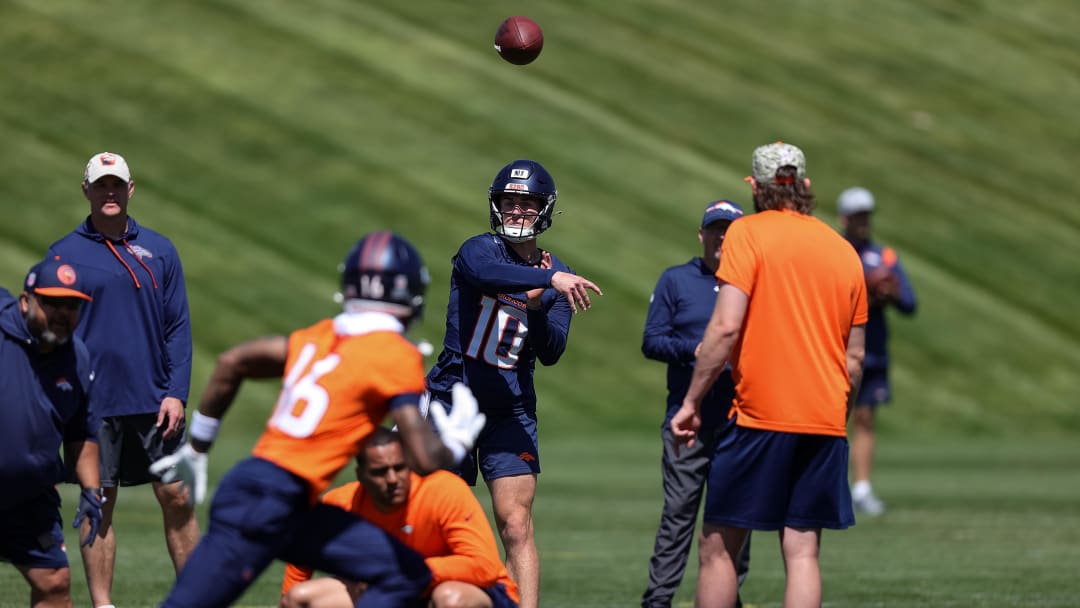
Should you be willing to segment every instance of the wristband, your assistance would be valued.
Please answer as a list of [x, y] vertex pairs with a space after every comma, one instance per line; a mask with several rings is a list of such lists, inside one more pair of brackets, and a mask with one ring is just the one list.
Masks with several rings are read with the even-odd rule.
[[190, 429], [190, 434], [193, 439], [209, 444], [214, 441], [219, 431], [221, 420], [203, 415], [197, 411], [192, 414]]

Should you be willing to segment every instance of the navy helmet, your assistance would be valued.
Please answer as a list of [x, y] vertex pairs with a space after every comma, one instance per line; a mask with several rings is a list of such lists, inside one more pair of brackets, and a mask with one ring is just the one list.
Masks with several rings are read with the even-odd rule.
[[[540, 163], [530, 160], [515, 160], [503, 167], [494, 178], [489, 189], [490, 223], [492, 230], [507, 240], [513, 242], [523, 242], [532, 239], [550, 227], [557, 197], [557, 191], [554, 180], [550, 174]], [[541, 200], [541, 207], [537, 217], [530, 227], [504, 227], [503, 215], [500, 211], [498, 203], [502, 194], [519, 194], [533, 197]]]
[[403, 237], [389, 231], [380, 231], [367, 234], [356, 243], [346, 256], [342, 270], [342, 294], [346, 310], [355, 311], [372, 310], [386, 312], [398, 317], [407, 325], [422, 318], [425, 293], [431, 278], [417, 249]]

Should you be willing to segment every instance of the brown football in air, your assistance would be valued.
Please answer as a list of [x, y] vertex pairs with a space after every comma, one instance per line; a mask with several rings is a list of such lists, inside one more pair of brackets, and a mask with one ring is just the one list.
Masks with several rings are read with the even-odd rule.
[[543, 47], [543, 33], [540, 27], [535, 21], [523, 16], [511, 16], [501, 23], [496, 33], [494, 45], [496, 50], [504, 60], [516, 65], [522, 65], [529, 64], [537, 58]]

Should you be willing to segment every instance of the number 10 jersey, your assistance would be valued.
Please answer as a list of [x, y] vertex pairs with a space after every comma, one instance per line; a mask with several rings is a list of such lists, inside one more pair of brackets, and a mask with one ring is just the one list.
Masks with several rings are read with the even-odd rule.
[[[499, 236], [490, 233], [473, 237], [465, 242], [454, 257], [443, 350], [436, 364], [427, 377], [427, 387], [437, 399], [446, 400], [454, 383], [460, 381], [469, 386], [478, 400], [480, 410], [486, 413], [531, 412], [537, 408], [533, 377], [536, 359], [545, 365], [554, 365], [565, 350], [572, 314], [568, 301], [550, 287], [552, 276], [559, 271], [572, 273], [571, 269], [551, 254], [552, 269], [542, 269], [528, 263], [515, 254]], [[526, 291], [546, 287], [539, 311], [528, 310]]]

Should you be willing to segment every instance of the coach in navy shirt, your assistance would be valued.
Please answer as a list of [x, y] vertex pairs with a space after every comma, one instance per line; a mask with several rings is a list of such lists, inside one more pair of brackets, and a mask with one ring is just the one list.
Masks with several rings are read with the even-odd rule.
[[96, 415], [102, 419], [98, 437], [101, 463], [100, 478], [107, 499], [99, 543], [82, 550], [93, 607], [110, 608], [116, 549], [112, 518], [118, 496], [118, 487], [151, 484], [163, 515], [166, 544], [177, 574], [200, 538], [194, 510], [177, 482], [166, 484], [148, 471], [151, 463], [179, 450], [186, 443], [185, 410], [191, 374], [192, 338], [183, 270], [177, 250], [167, 237], [140, 224], [128, 215], [128, 204], [136, 186], [127, 161], [118, 154], [103, 152], [90, 157], [83, 176], [82, 189], [91, 211], [86, 220], [66, 236], [51, 245], [49, 254], [76, 261], [84, 269], [86, 288], [95, 301], [86, 304], [77, 333], [91, 351], [96, 374], [95, 391]]
[[[706, 396], [701, 412], [702, 420], [698, 440], [690, 447], [680, 445], [677, 451], [669, 422], [681, 406], [690, 384], [697, 352], [714, 308], [719, 287], [715, 274], [719, 265], [721, 245], [728, 226], [744, 214], [742, 208], [731, 200], [717, 200], [706, 207], [698, 234], [704, 249], [702, 257], [696, 257], [684, 264], [666, 269], [660, 277], [651, 297], [643, 335], [642, 351], [647, 358], [667, 363], [667, 402], [662, 434], [663, 449], [662, 466], [664, 505], [649, 568], [649, 582], [642, 598], [642, 608], [669, 607], [684, 575], [704, 485], [707, 478], [715, 446], [722, 440], [729, 425], [727, 418], [734, 396], [734, 387], [730, 369], [725, 370]], [[749, 536], [737, 563], [740, 584], [749, 568]]]
[[86, 519], [90, 523], [83, 544], [92, 544], [102, 515], [96, 434], [90, 411], [89, 387], [93, 377], [87, 348], [73, 334], [83, 302], [91, 300], [82, 286], [75, 265], [49, 258], [33, 267], [26, 277], [24, 290], [17, 300], [5, 289], [0, 289], [0, 439], [0, 551], [0, 561], [12, 562], [30, 584], [32, 606], [70, 606], [70, 573], [61, 526], [60, 497], [54, 486], [68, 476], [59, 450], [63, 445], [69, 464], [74, 463], [74, 473], [83, 489], [75, 521], [76, 528]]

